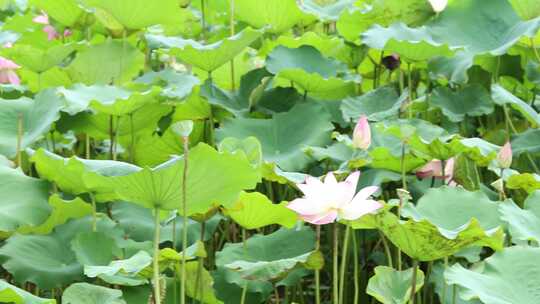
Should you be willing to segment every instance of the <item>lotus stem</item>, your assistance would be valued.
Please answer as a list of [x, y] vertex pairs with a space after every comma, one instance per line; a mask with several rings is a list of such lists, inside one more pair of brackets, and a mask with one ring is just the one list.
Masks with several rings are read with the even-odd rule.
[[182, 240], [182, 253], [181, 276], [181, 304], [185, 304], [186, 300], [186, 281], [187, 277], [186, 272], [186, 260], [187, 238], [187, 225], [188, 221], [187, 208], [187, 176], [188, 170], [189, 148], [189, 136], [182, 137], [183, 142], [184, 156], [184, 168], [182, 180], [182, 203], [183, 217]]
[[86, 133], [85, 136], [85, 157], [86, 159], [90, 159], [91, 158], [90, 145], [90, 137], [88, 133]]
[[[235, 8], [235, 4], [234, 0], [230, 0], [230, 32], [231, 36], [235, 36], [235, 21], [234, 16]], [[234, 57], [230, 62], [231, 81], [231, 85], [233, 92], [235, 89], [235, 76]]]
[[535, 45], [534, 37], [532, 37], [530, 38], [531, 46], [532, 48], [536, 58], [540, 64], [540, 55]]
[[[241, 300], [240, 304], [245, 304], [247, 293], [248, 282], [246, 281], [244, 284], [242, 291]], [[246, 231], [243, 227], [242, 229], [242, 237], [243, 251], [244, 255], [246, 254], [247, 250]]]
[[353, 264], [353, 269], [354, 293], [354, 297], [353, 304], [358, 304], [359, 298], [359, 276], [358, 253], [358, 248], [356, 236], [356, 232], [354, 230], [352, 234], [353, 246], [353, 255], [354, 259]]
[[22, 148], [23, 128], [23, 114], [19, 112], [17, 119], [17, 139], [16, 148], [17, 152], [16, 157], [17, 166], [22, 168]]
[[[443, 271], [442, 282], [442, 287], [443, 285], [442, 292], [442, 296], [441, 303], [446, 303], [446, 291], [447, 287], [446, 282], [444, 278], [444, 273]], [[445, 257], [444, 260], [444, 270], [445, 272], [448, 267], [448, 257]]]
[[418, 260], [414, 259], [413, 262], [413, 272], [411, 282], [411, 288], [410, 303], [415, 304], [416, 302], [416, 295], [415, 297], [416, 291], [416, 287], [417, 273], [419, 264]]
[[89, 193], [92, 205], [92, 215], [93, 219], [92, 224], [92, 231], [95, 232], [97, 231], [97, 212], [96, 201], [94, 196], [93, 193]]
[[344, 300], [345, 275], [347, 262], [348, 248], [350, 235], [350, 231], [351, 229], [349, 224], [347, 224], [344, 237], [343, 243], [343, 247], [341, 265], [340, 273], [339, 300], [339, 304], [343, 304]]
[[338, 275], [338, 259], [339, 243], [338, 239], [339, 233], [339, 229], [338, 224], [337, 222], [333, 224], [333, 287], [332, 291], [333, 297], [333, 303], [335, 304], [339, 304], [339, 300]]
[[161, 304], [161, 296], [160, 281], [159, 258], [159, 254], [160, 232], [160, 213], [159, 208], [155, 208], [155, 229], [154, 242], [153, 267], [154, 301], [155, 304]]
[[393, 268], [393, 260], [389, 245], [384, 234], [380, 231], [379, 230], [379, 234], [381, 238], [385, 252], [388, 264], [388, 266]]
[[[320, 304], [321, 303], [320, 292], [320, 269], [315, 270], [315, 292], [316, 304]], [[320, 250], [321, 226], [317, 225], [316, 228], [316, 250]]]
[[[196, 291], [198, 292], [200, 291], [199, 295], [200, 295], [199, 301], [202, 303], [202, 301], [204, 293], [204, 284], [202, 284], [202, 273], [204, 262], [204, 258], [199, 256], [198, 260], [199, 262], [197, 272], [197, 276]], [[201, 225], [201, 229], [200, 238], [201, 243], [204, 244], [204, 239], [206, 223], [202, 221]]]
[[129, 114], [130, 126], [130, 134], [131, 138], [130, 143], [130, 156], [129, 154], [130, 159], [130, 163], [134, 163], [135, 153], [135, 143], [134, 124], [133, 113], [131, 113]]

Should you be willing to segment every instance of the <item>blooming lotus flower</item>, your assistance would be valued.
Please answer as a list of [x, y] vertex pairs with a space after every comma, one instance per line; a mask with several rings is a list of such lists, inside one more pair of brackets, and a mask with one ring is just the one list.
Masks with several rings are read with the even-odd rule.
[[20, 80], [18, 76], [15, 72], [14, 70], [20, 68], [20, 66], [16, 64], [12, 61], [2, 57], [0, 57], [0, 83], [2, 83], [6, 84], [6, 83], [18, 85], [20, 84]]
[[448, 185], [454, 186], [457, 184], [453, 180], [453, 174], [455, 162], [455, 158], [450, 158], [445, 162], [444, 169], [444, 176], [443, 173], [442, 160], [435, 159], [430, 162], [416, 172], [417, 177], [421, 179], [430, 178], [440, 179], [444, 179]]
[[430, 3], [433, 9], [436, 13], [439, 13], [443, 11], [446, 7], [448, 3], [448, 0], [429, 0]]
[[353, 146], [358, 149], [367, 150], [371, 143], [371, 132], [367, 117], [365, 116], [361, 116], [356, 125], [353, 134]]
[[314, 177], [308, 176], [304, 184], [297, 184], [298, 188], [304, 193], [304, 197], [293, 200], [287, 207], [297, 213], [307, 222], [317, 225], [328, 224], [340, 219], [351, 220], [356, 220], [364, 215], [376, 212], [382, 205], [378, 202], [369, 198], [379, 189], [375, 186], [365, 187], [355, 195], [357, 185], [360, 173], [355, 172], [348, 176], [344, 182], [338, 182], [331, 171], [325, 177], [323, 182]]
[[503, 169], [509, 169], [512, 163], [512, 150], [510, 142], [507, 142], [501, 149], [498, 154], [497, 156], [497, 160], [499, 167]]

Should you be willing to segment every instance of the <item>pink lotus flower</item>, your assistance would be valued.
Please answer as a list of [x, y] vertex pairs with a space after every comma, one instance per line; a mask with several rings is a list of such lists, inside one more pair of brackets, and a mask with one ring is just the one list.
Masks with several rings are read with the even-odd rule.
[[443, 11], [446, 7], [448, 3], [448, 0], [429, 0], [429, 2], [436, 13], [439, 13]]
[[33, 18], [32, 21], [35, 23], [47, 25], [49, 24], [49, 20], [48, 15], [44, 12], [42, 10], [41, 14]]
[[365, 187], [355, 195], [360, 172], [351, 173], [344, 182], [338, 182], [332, 172], [329, 172], [324, 179], [324, 183], [314, 177], [308, 176], [305, 183], [297, 185], [304, 194], [304, 198], [298, 198], [289, 203], [287, 207], [297, 213], [307, 222], [317, 225], [328, 224], [340, 219], [351, 220], [355, 220], [367, 214], [376, 212], [382, 205], [378, 202], [369, 198], [379, 189], [375, 186]]
[[15, 70], [21, 67], [12, 61], [2, 57], [0, 57], [0, 83], [8, 84], [13, 84], [18, 85], [20, 84], [20, 80], [18, 76], [15, 72], [14, 70]]
[[453, 174], [455, 162], [455, 158], [450, 158], [445, 162], [444, 169], [444, 175], [443, 173], [442, 160], [435, 159], [430, 162], [416, 172], [417, 177], [421, 179], [430, 178], [440, 179], [444, 179], [446, 184], [451, 186], [455, 186], [457, 184], [453, 180]]
[[507, 142], [501, 149], [498, 154], [497, 156], [497, 160], [499, 167], [503, 169], [509, 169], [512, 163], [512, 150], [510, 142]]
[[67, 37], [72, 35], [72, 31], [68, 29], [64, 30], [63, 36], [60, 35], [56, 30], [50, 23], [48, 15], [44, 12], [43, 12], [31, 20], [36, 23], [45, 25], [43, 29], [43, 30], [47, 35], [47, 37], [49, 41], [61, 38], [62, 37]]
[[367, 150], [371, 144], [371, 132], [367, 117], [365, 116], [361, 116], [356, 125], [353, 134], [353, 146], [358, 149]]

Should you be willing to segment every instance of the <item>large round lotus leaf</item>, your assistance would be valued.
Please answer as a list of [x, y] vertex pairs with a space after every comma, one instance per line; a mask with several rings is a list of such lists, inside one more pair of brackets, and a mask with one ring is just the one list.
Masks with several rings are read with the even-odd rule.
[[114, 100], [93, 100], [90, 104], [91, 108], [98, 112], [114, 116], [130, 115], [147, 105], [158, 102], [158, 97], [161, 89], [155, 86], [154, 87], [140, 91], [131, 91], [129, 97], [125, 99], [122, 98]]
[[540, 273], [540, 264], [537, 262], [540, 257], [540, 249], [531, 247], [511, 247], [503, 250], [486, 259], [483, 269], [474, 271], [463, 268], [460, 264], [455, 264], [445, 272], [445, 277], [449, 284], [456, 284], [464, 289], [462, 295], [467, 299], [479, 298], [483, 303], [488, 304], [529, 303], [538, 303], [540, 300], [540, 285], [538, 273]]
[[[201, 143], [189, 152], [189, 165], [187, 175], [187, 215], [206, 212], [213, 206], [221, 204], [227, 206], [234, 202], [242, 190], [254, 188], [260, 178], [259, 173], [254, 171], [244, 154], [219, 153], [211, 147]], [[168, 210], [182, 209], [182, 179], [184, 167], [184, 161], [181, 156], [152, 169], [147, 168], [129, 175], [100, 179], [91, 177], [86, 180], [87, 184], [99, 192], [109, 193], [114, 192], [117, 198], [138, 204], [147, 208], [156, 208]], [[200, 181], [213, 181], [210, 183], [205, 183]]]
[[422, 61], [430, 59], [435, 56], [449, 56], [453, 54], [448, 47], [433, 40], [429, 33], [429, 29], [425, 27], [415, 28], [410, 28], [402, 23], [397, 23], [385, 28], [379, 25], [375, 25], [371, 28], [362, 34], [362, 42], [374, 49], [384, 50], [389, 53], [396, 53], [409, 62]]
[[94, 285], [86, 283], [76, 283], [71, 285], [66, 289], [64, 291], [62, 295], [62, 303], [67, 304], [126, 304], [122, 297], [122, 291], [117, 289], [113, 289], [101, 286]]
[[317, 73], [311, 73], [299, 68], [295, 68], [293, 69], [283, 69], [276, 75], [279, 77], [288, 80], [287, 84], [292, 82], [296, 86], [300, 87], [301, 91], [308, 93], [310, 97], [314, 97], [327, 100], [338, 100], [355, 94], [356, 84], [360, 82], [360, 77], [347, 77], [350, 79], [334, 77], [333, 76], [326, 78]]
[[501, 105], [509, 104], [511, 108], [521, 113], [531, 124], [531, 128], [537, 128], [540, 124], [540, 114], [533, 108], [530, 105], [514, 95], [498, 84], [493, 84], [491, 87], [491, 92], [493, 100], [496, 104]]
[[269, 225], [276, 224], [289, 228], [292, 228], [297, 221], [297, 215], [291, 210], [286, 207], [286, 203], [274, 204], [263, 194], [256, 192], [250, 193], [242, 192], [239, 197], [237, 202], [229, 208], [226, 209], [226, 214], [232, 218], [237, 223], [244, 228], [249, 230], [262, 228]]
[[[2, 266], [12, 274], [16, 282], [20, 283], [31, 282], [44, 289], [56, 288], [75, 281], [80, 281], [83, 277], [83, 266], [77, 262], [74, 252], [70, 249], [70, 241], [79, 233], [92, 231], [92, 217], [87, 217], [80, 219], [73, 220], [61, 226], [58, 226], [52, 234], [46, 235], [15, 235], [9, 238], [0, 250], [0, 258], [2, 262]], [[97, 231], [105, 233], [117, 239], [121, 237], [122, 232], [117, 229], [113, 221], [105, 217], [100, 217], [97, 223]]]
[[40, 138], [42, 135], [48, 131], [52, 123], [59, 119], [59, 111], [61, 107], [61, 101], [52, 90], [47, 90], [39, 93], [33, 100], [23, 96], [19, 99], [10, 100], [0, 99], [0, 154], [13, 158], [16, 154], [17, 141], [19, 130], [19, 120], [22, 120], [22, 134], [21, 149], [27, 148]]
[[254, 137], [250, 137], [243, 139], [229, 137], [224, 139], [220, 142], [218, 147], [219, 151], [226, 151], [231, 153], [235, 153], [237, 151], [242, 151], [247, 157], [251, 164], [254, 168], [258, 168], [263, 164], [262, 148], [261, 143]]
[[[374, 269], [375, 275], [370, 278], [368, 284], [366, 291], [368, 294], [374, 297], [380, 302], [384, 304], [406, 304], [410, 299], [412, 291], [411, 284], [414, 270], [412, 268], [407, 270], [399, 271], [387, 266], [378, 266]], [[416, 293], [423, 287], [425, 278], [422, 270], [418, 269], [416, 276]]]
[[[453, 284], [449, 285], [447, 281], [445, 280], [444, 275], [445, 268], [444, 264], [439, 262], [440, 263], [434, 263], [429, 276], [429, 282], [434, 285], [434, 290], [442, 303], [440, 304], [482, 304], [482, 302], [476, 299], [465, 300], [461, 298], [462, 288]], [[444, 302], [443, 299], [443, 294], [444, 296]]]
[[288, 230], [283, 228], [269, 235], [255, 235], [247, 240], [245, 248], [242, 243], [226, 244], [222, 251], [218, 252], [216, 256], [216, 264], [218, 268], [225, 268], [229, 270], [227, 281], [242, 286], [248, 281], [267, 281], [279, 278], [283, 276], [289, 271], [299, 264], [305, 263], [315, 248], [315, 234], [309, 227], [304, 227], [300, 230], [294, 229]]
[[2, 195], [0, 198], [0, 215], [3, 219], [0, 222], [0, 232], [12, 232], [23, 226], [37, 226], [44, 222], [51, 212], [51, 208], [47, 202], [49, 189], [49, 184], [45, 181], [28, 177], [19, 169], [14, 169], [4, 166], [0, 166], [0, 192]]
[[136, 82], [154, 85], [161, 85], [161, 95], [171, 99], [183, 99], [190, 95], [196, 85], [200, 83], [198, 78], [190, 74], [180, 73], [170, 69], [166, 69], [158, 72], [151, 71], [146, 73], [137, 79]]
[[523, 153], [540, 153], [540, 129], [533, 129], [531, 128], [513, 138], [511, 143], [513, 152], [515, 155], [519, 155]]
[[467, 83], [469, 79], [467, 72], [473, 65], [473, 61], [474, 55], [467, 52], [459, 51], [453, 57], [447, 58], [449, 57], [438, 56], [430, 59], [428, 63], [428, 71], [431, 78], [436, 80], [440, 78], [444, 78], [452, 83], [461, 84]]
[[471, 85], [455, 92], [448, 88], [444, 87], [439, 87], [434, 90], [431, 100], [432, 105], [440, 108], [445, 116], [450, 120], [454, 122], [460, 122], [467, 116], [473, 117], [477, 116], [488, 115], [494, 111], [494, 104], [488, 92], [481, 85]]
[[100, 0], [83, 0], [82, 3], [86, 6], [92, 8], [99, 8], [105, 11], [120, 23], [120, 24], [129, 29], [139, 29], [158, 24], [171, 24], [176, 22], [176, 18], [180, 15], [180, 7], [177, 0], [148, 1], [142, 0], [120, 0], [116, 1]]
[[103, 160], [91, 160], [81, 159], [77, 157], [67, 158], [62, 157], [43, 149], [40, 149], [33, 153], [31, 160], [35, 165], [37, 171], [40, 177], [54, 182], [59, 188], [66, 192], [77, 194], [85, 193], [91, 190], [85, 183], [85, 179], [89, 177], [95, 179], [100, 179], [109, 176], [125, 175], [131, 173], [141, 170], [141, 168], [131, 164], [117, 161]]
[[64, 99], [65, 105], [62, 110], [72, 115], [87, 110], [91, 101], [99, 101], [102, 103], [111, 103], [118, 99], [128, 99], [131, 94], [128, 90], [118, 87], [107, 85], [96, 85], [88, 86], [79, 83], [69, 88], [59, 87], [57, 91]]
[[273, 74], [277, 74], [283, 71], [300, 69], [311, 74], [316, 73], [324, 78], [328, 78], [337, 76], [338, 72], [344, 71], [346, 68], [344, 64], [334, 59], [324, 57], [316, 48], [308, 45], [304, 45], [297, 48], [289, 48], [282, 46], [278, 46], [267, 56], [266, 63], [266, 69]]
[[433, 14], [432, 9], [428, 2], [423, 0], [370, 0], [368, 1], [357, 1], [354, 8], [344, 10], [336, 24], [339, 32], [346, 39], [353, 42], [358, 43], [362, 33], [374, 24], [378, 24], [387, 26], [399, 21], [413, 26], [418, 25], [427, 20]]
[[[154, 217], [151, 210], [130, 203], [122, 202], [117, 202], [112, 205], [111, 212], [112, 217], [125, 232], [125, 237], [140, 242], [149, 241], [153, 240], [155, 228]], [[201, 237], [201, 233], [202, 227], [200, 222], [188, 219], [188, 230], [187, 234], [188, 238], [188, 245], [195, 244]], [[205, 229], [204, 240], [209, 240], [223, 217], [215, 216], [205, 222]], [[173, 221], [169, 221], [161, 224], [160, 242], [172, 241]], [[182, 244], [182, 232], [183, 226], [182, 217], [176, 217], [174, 221], [176, 221], [176, 240], [175, 244], [179, 245]]]
[[402, 209], [402, 215], [410, 217], [417, 221], [426, 220], [438, 227], [440, 232], [448, 238], [455, 238], [460, 229], [468, 225], [471, 220], [475, 219], [488, 235], [492, 234], [503, 224], [499, 217], [498, 204], [492, 201], [481, 191], [473, 192], [468, 191], [462, 188], [445, 186], [438, 188], [433, 188], [426, 192], [426, 194], [420, 198], [416, 206], [408, 205]]
[[112, 261], [115, 257], [115, 253], [118, 253], [118, 248], [114, 239], [102, 232], [83, 232], [76, 235], [74, 239], [71, 242], [71, 248], [75, 254], [77, 261], [82, 265], [106, 265]]
[[536, 243], [540, 243], [540, 191], [535, 191], [527, 198], [524, 204], [524, 209], [522, 209], [511, 201], [507, 201], [500, 205], [501, 218], [506, 222], [509, 228], [512, 239], [523, 241], [535, 241]]
[[492, 160], [496, 157], [501, 148], [481, 138], [475, 138], [455, 139], [451, 142], [451, 148], [455, 154], [461, 153], [465, 153], [470, 158], [475, 161], [477, 165], [482, 166], [488, 166]]
[[306, 13], [314, 15], [320, 20], [324, 22], [334, 22], [338, 20], [343, 10], [351, 8], [356, 1], [357, 0], [337, 0], [327, 4], [321, 4], [314, 0], [304, 0], [299, 3], [299, 8]]
[[40, 0], [31, 0], [30, 3], [34, 5], [41, 10], [45, 12], [56, 21], [57, 21], [63, 25], [70, 27], [73, 27], [84, 13], [83, 9], [81, 9], [76, 0], [60, 0], [56, 1]]
[[211, 44], [205, 45], [193, 40], [189, 40], [177, 37], [170, 37], [148, 34], [147, 38], [150, 43], [156, 46], [171, 49], [170, 53], [177, 56], [183, 61], [205, 71], [210, 72], [220, 67], [234, 58], [239, 54], [254, 41], [262, 35], [261, 31], [250, 28], [246, 28], [241, 32], [235, 35]]
[[20, 65], [30, 70], [39, 74], [48, 70], [59, 64], [75, 50], [75, 44], [63, 44], [59, 42], [47, 42], [42, 45], [36, 44], [26, 44], [18, 43], [14, 44], [12, 48], [6, 49], [7, 56]]
[[526, 20], [534, 19], [535, 18], [540, 17], [540, 2], [533, 0], [509, 0], [509, 1], [518, 15], [523, 19]]
[[240, 0], [235, 0], [235, 17], [239, 20], [244, 22], [256, 28], [265, 28], [265, 31], [273, 33], [279, 33], [287, 30], [306, 19], [306, 15], [299, 9], [295, 0], [272, 0], [262, 1]]
[[396, 90], [392, 87], [388, 86], [384, 86], [360, 96], [354, 97], [346, 98], [341, 105], [341, 110], [346, 121], [356, 122], [362, 115], [366, 115], [370, 121], [378, 121], [395, 116], [399, 113], [401, 102]]
[[540, 19], [536, 19], [528, 21], [522, 21], [507, 0], [465, 0], [461, 1], [452, 1], [441, 15], [428, 26], [429, 27], [435, 41], [449, 44], [452, 47], [463, 47], [467, 50], [473, 53], [490, 53], [493, 55], [502, 55], [523, 36], [533, 37], [540, 27]]
[[223, 127], [216, 132], [219, 139], [229, 137], [244, 138], [252, 136], [256, 137], [262, 144], [263, 154], [264, 160], [275, 163], [285, 170], [290, 171], [299, 171], [305, 168], [310, 162], [310, 158], [301, 150], [308, 146], [322, 146], [330, 143], [330, 134], [333, 129], [329, 115], [322, 107], [316, 104], [298, 104], [288, 112], [276, 114], [270, 119], [248, 119], [238, 118], [234, 120], [225, 121]]
[[145, 57], [143, 53], [126, 41], [110, 40], [104, 43], [90, 46], [78, 53], [76, 57], [66, 69], [74, 83], [79, 82], [89, 85], [100, 84], [121, 83], [127, 82], [134, 78], [144, 67]]
[[56, 301], [53, 299], [46, 299], [37, 297], [30, 293], [24, 290], [10, 284], [3, 280], [0, 280], [0, 302], [4, 303], [25, 304], [56, 304]]

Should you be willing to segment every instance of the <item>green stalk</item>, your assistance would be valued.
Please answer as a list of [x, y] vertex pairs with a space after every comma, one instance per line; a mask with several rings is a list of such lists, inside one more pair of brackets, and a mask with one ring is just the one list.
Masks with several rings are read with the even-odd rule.
[[350, 235], [350, 231], [351, 229], [349, 225], [346, 226], [346, 227], [343, 244], [342, 259], [341, 263], [340, 276], [339, 300], [339, 304], [341, 304], [344, 302], [344, 298], [345, 276], [347, 262], [348, 248], [348, 247]]
[[202, 16], [201, 16], [202, 34], [203, 40], [207, 39], [206, 38], [206, 22], [205, 5], [205, 0], [201, 0], [201, 12]]
[[[506, 123], [509, 129], [508, 131], [507, 129], [507, 135], [508, 141], [510, 138], [510, 128], [512, 133], [517, 134], [518, 134], [518, 132], [512, 121], [508, 110], [506, 106], [507, 105], [503, 105], [503, 108], [505, 116]], [[529, 152], [525, 152], [524, 154], [525, 154], [531, 165], [531, 166], [535, 172], [535, 173], [540, 174], [540, 170]]]
[[388, 266], [393, 268], [393, 261], [392, 256], [389, 245], [384, 234], [380, 231], [379, 230], [379, 234], [383, 243], [384, 248], [385, 252], [387, 258]]
[[338, 304], [339, 302], [338, 277], [338, 256], [339, 246], [338, 239], [339, 233], [338, 224], [337, 222], [333, 224], [333, 287], [332, 291], [333, 297], [333, 302], [334, 304]]
[[[444, 274], [442, 277], [442, 288], [443, 286], [442, 292], [442, 296], [441, 303], [446, 303], [446, 281], [444, 279]], [[445, 257], [444, 260], [444, 271], [446, 271], [448, 267], [448, 257]]]
[[[204, 290], [204, 284], [202, 284], [202, 274], [204, 262], [204, 258], [199, 256], [198, 260], [199, 264], [198, 263], [197, 276], [196, 280], [197, 278], [196, 291], [198, 292], [200, 291], [199, 296], [200, 294], [199, 302], [203, 304], [202, 298], [203, 300]], [[202, 221], [201, 225], [201, 229], [200, 238], [201, 243], [204, 244], [204, 239], [206, 223]]]
[[155, 224], [154, 247], [153, 271], [154, 289], [154, 304], [161, 304], [161, 295], [160, 282], [159, 259], [159, 254], [160, 232], [160, 213], [159, 208], [155, 208]]
[[130, 124], [130, 134], [131, 138], [130, 147], [130, 156], [129, 154], [130, 159], [130, 163], [132, 163], [134, 162], [135, 154], [135, 141], [134, 126], [133, 113], [131, 113], [129, 114]]
[[114, 126], [113, 115], [110, 115], [109, 120], [109, 136], [110, 142], [109, 153], [109, 157], [112, 161], [114, 158]]
[[17, 167], [22, 167], [22, 150], [21, 152], [23, 133], [23, 117], [22, 113], [19, 113], [17, 119], [17, 139], [16, 148], [17, 152], [16, 157]]
[[[316, 304], [320, 304], [321, 303], [320, 292], [320, 269], [315, 270], [315, 292]], [[320, 250], [321, 226], [317, 225], [316, 228], [316, 246], [315, 250]]]
[[97, 231], [97, 211], [95, 198], [93, 194], [94, 193], [89, 193], [92, 205], [92, 218], [93, 216], [92, 225], [92, 231], [95, 232]]
[[535, 45], [534, 38], [532, 37], [530, 38], [531, 46], [532, 48], [536, 58], [538, 61], [539, 63], [540, 61], [540, 55]]
[[181, 304], [186, 304], [186, 281], [187, 277], [186, 272], [186, 250], [188, 245], [187, 242], [187, 224], [188, 220], [187, 211], [187, 177], [188, 169], [189, 147], [189, 136], [183, 137], [184, 161], [184, 168], [182, 180], [182, 208], [183, 212], [182, 245], [182, 253], [181, 276]]
[[[230, 0], [230, 32], [231, 36], [235, 36], [235, 21], [234, 16], [235, 8], [235, 4], [234, 0]], [[234, 58], [233, 58], [230, 63], [231, 81], [232, 89], [234, 92], [235, 88], [235, 73], [234, 62]]]
[[88, 133], [85, 136], [85, 157], [86, 159], [90, 159], [91, 155], [90, 148], [90, 137]]
[[[241, 300], [240, 304], [245, 304], [246, 297], [247, 293], [247, 289], [248, 285], [247, 280], [244, 284], [242, 291]], [[244, 255], [245, 255], [247, 251], [246, 235], [246, 231], [243, 227], [242, 230], [242, 235], [243, 251]]]
[[354, 259], [353, 264], [354, 266], [353, 271], [354, 291], [354, 297], [353, 304], [358, 304], [359, 298], [359, 276], [358, 253], [358, 247], [356, 237], [356, 233], [354, 230], [352, 234], [353, 244], [353, 255]]
[[412, 107], [413, 95], [412, 76], [412, 72], [411, 65], [409, 62], [407, 67], [408, 73], [408, 92], [409, 96], [408, 101], [409, 99], [408, 112], [408, 118], [411, 119], [412, 117]]
[[416, 288], [417, 272], [419, 263], [417, 259], [413, 260], [413, 273], [411, 281], [411, 289], [410, 302], [411, 304], [415, 304], [416, 302]]

